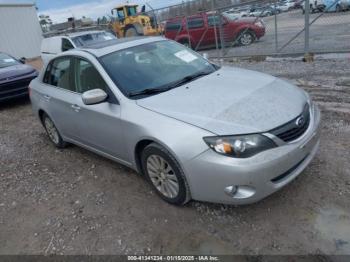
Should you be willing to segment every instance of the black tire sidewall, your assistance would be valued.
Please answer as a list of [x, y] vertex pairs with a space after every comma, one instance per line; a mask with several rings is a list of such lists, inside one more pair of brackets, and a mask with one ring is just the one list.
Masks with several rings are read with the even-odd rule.
[[[178, 205], [182, 205], [186, 203], [189, 197], [189, 193], [187, 183], [185, 179], [184, 174], [180, 166], [174, 157], [164, 148], [158, 144], [152, 143], [143, 150], [141, 157], [142, 171], [145, 177], [152, 187], [161, 198], [167, 202], [171, 204]], [[178, 195], [174, 198], [169, 198], [165, 196], [160, 192], [158, 190], [153, 184], [147, 171], [147, 158], [152, 155], [157, 155], [165, 159], [172, 168], [177, 178], [179, 185], [179, 191]]]

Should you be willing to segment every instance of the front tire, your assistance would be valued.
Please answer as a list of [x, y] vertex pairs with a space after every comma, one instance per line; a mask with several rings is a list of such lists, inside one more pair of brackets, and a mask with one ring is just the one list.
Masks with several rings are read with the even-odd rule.
[[64, 148], [68, 145], [67, 144], [62, 138], [58, 130], [55, 125], [51, 119], [48, 115], [44, 113], [42, 117], [42, 122], [50, 140], [57, 148]]
[[254, 33], [250, 31], [242, 31], [239, 36], [239, 44], [242, 46], [248, 46], [250, 45], [255, 41], [256, 37]]
[[143, 151], [141, 155], [142, 171], [148, 181], [156, 192], [162, 199], [171, 204], [178, 205], [183, 205], [190, 200], [190, 195], [189, 188], [187, 183], [183, 172], [180, 166], [174, 157], [164, 148], [156, 143], [152, 143], [146, 147]]

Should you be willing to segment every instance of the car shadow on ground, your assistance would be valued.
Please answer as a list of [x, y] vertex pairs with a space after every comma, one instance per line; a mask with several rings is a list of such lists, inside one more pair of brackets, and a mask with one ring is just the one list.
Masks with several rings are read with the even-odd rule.
[[14, 108], [20, 106], [22, 106], [30, 104], [30, 100], [28, 96], [27, 96], [16, 99], [13, 99], [2, 102], [0, 102], [0, 110], [5, 110]]

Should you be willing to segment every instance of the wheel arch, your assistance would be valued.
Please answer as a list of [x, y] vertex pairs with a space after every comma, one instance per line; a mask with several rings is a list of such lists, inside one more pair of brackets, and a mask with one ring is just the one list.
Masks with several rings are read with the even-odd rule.
[[248, 25], [245, 25], [241, 27], [237, 30], [237, 36], [236, 34], [235, 38], [239, 38], [243, 32], [251, 32], [249, 33], [253, 34], [254, 38], [256, 38], [256, 34], [253, 28], [254, 27], [250, 25], [246, 26]]
[[185, 35], [181, 35], [177, 37], [176, 40], [178, 42], [182, 44], [186, 42], [188, 43], [192, 43], [193, 42], [191, 38], [191, 36]]
[[55, 124], [54, 120], [52, 120], [52, 117], [43, 109], [41, 107], [38, 111], [38, 116], [40, 121], [42, 125], [44, 125], [43, 121], [43, 117], [45, 113]]
[[177, 162], [178, 164], [181, 168], [186, 178], [188, 181], [187, 177], [186, 172], [183, 165], [182, 164], [177, 155], [174, 151], [163, 142], [158, 140], [158, 139], [151, 137], [143, 137], [135, 144], [134, 149], [133, 156], [136, 169], [139, 173], [139, 174], [143, 175], [141, 165], [141, 155], [143, 150], [149, 145], [153, 143], [157, 144], [161, 146], [168, 151]]
[[60, 130], [60, 128], [57, 124], [55, 120], [53, 119], [49, 113], [41, 108], [38, 111], [38, 116], [40, 121], [43, 126], [44, 126], [43, 119], [44, 114], [45, 114], [49, 117], [56, 127], [56, 128], [59, 132], [61, 136], [63, 135]]
[[172, 150], [167, 146], [163, 143], [157, 140], [158, 139], [149, 138], [145, 138], [141, 140], [135, 145], [134, 156], [135, 154], [135, 160], [139, 174], [143, 176], [145, 175], [142, 171], [142, 166], [141, 168], [142, 163], [141, 154], [142, 152], [147, 146], [151, 144], [155, 144], [159, 146], [164, 148], [170, 155], [169, 157], [174, 161], [175, 161], [178, 166], [179, 170], [180, 168], [181, 175], [184, 181], [186, 190], [186, 197], [183, 203], [182, 204], [186, 203], [192, 199], [192, 187], [189, 181], [190, 181], [184, 168], [184, 167], [173, 150]]
[[138, 141], [135, 146], [134, 151], [134, 160], [136, 168], [139, 174], [143, 175], [141, 164], [141, 156], [142, 152], [146, 147], [152, 143], [155, 143], [155, 141], [151, 139], [143, 139], [139, 141]]

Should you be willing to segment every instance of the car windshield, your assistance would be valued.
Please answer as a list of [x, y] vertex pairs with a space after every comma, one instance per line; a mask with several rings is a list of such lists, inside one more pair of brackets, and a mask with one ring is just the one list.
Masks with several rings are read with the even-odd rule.
[[232, 13], [224, 13], [223, 16], [227, 18], [227, 19], [231, 21], [235, 21], [235, 20], [239, 19], [239, 15]]
[[2, 53], [0, 53], [0, 68], [8, 67], [11, 66], [19, 64], [19, 62], [13, 58], [6, 54]]
[[95, 33], [90, 33], [71, 38], [76, 46], [79, 47], [85, 46], [98, 43], [103, 41], [115, 39], [117, 38], [112, 34], [107, 32], [99, 32]]
[[106, 55], [101, 58], [101, 62], [107, 72], [116, 84], [125, 95], [131, 97], [132, 94], [148, 95], [146, 94], [140, 94], [145, 91], [153, 91], [157, 90], [162, 92], [186, 83], [204, 75], [209, 74], [217, 70], [217, 67], [209, 62], [197, 53], [173, 41], [158, 41], [129, 48]]

